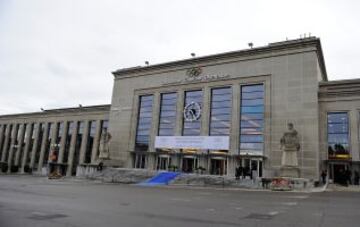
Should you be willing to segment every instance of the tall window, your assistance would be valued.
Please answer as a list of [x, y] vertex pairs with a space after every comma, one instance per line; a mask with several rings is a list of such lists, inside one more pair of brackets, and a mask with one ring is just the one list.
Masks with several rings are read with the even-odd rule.
[[72, 135], [75, 125], [73, 121], [71, 121], [67, 123], [68, 125], [66, 135], [64, 154], [63, 161], [65, 163], [67, 163], [68, 159], [69, 152], [70, 148]]
[[[24, 124], [23, 127], [22, 136], [20, 133], [19, 137], [19, 146], [21, 143], [21, 147], [17, 148], [20, 149], [19, 152], [19, 159], [17, 164], [20, 165], [21, 165], [22, 159], [22, 157], [24, 153], [26, 142], [26, 138], [28, 137], [27, 132], [27, 130], [29, 126], [29, 124]], [[22, 141], [20, 141], [21, 138], [20, 137], [22, 137]]]
[[83, 137], [84, 129], [84, 121], [81, 121], [76, 124], [78, 124], [77, 128], [77, 132], [75, 148], [73, 162], [72, 176], [76, 174], [76, 168], [79, 163], [80, 151], [82, 141]]
[[241, 111], [240, 134], [240, 153], [244, 154], [259, 155], [263, 155], [264, 139], [263, 131], [264, 129], [264, 84], [259, 84], [257, 85], [245, 85], [241, 87]]
[[92, 146], [93, 148], [94, 139], [96, 131], [96, 121], [92, 120], [93, 121], [89, 121], [89, 126], [88, 137], [87, 144], [86, 148], [85, 157], [84, 163], [89, 163], [91, 162]]
[[185, 92], [185, 107], [184, 105], [185, 112], [188, 108], [189, 112], [188, 110], [189, 115], [184, 116], [183, 131], [183, 135], [186, 136], [198, 136], [200, 135], [201, 123], [201, 116], [200, 118], [201, 110], [202, 106], [203, 96], [203, 92], [202, 90], [199, 90], [195, 91], [189, 91]]
[[43, 160], [43, 164], [47, 164], [48, 163], [49, 155], [52, 144], [52, 135], [53, 131], [54, 123], [48, 123], [47, 134], [48, 135], [46, 143], [46, 147]]
[[[99, 137], [101, 141], [102, 135], [104, 132], [108, 132], [109, 122], [108, 120], [101, 120], [100, 125], [101, 123], [100, 137]], [[98, 145], [97, 152], [96, 156], [98, 157], [99, 155], [100, 149], [99, 151], [100, 144], [100, 142]]]
[[2, 135], [2, 137], [0, 139], [0, 160], [2, 156], [2, 152], [5, 141], [5, 137], [6, 129], [7, 125], [2, 125], [0, 135]]
[[328, 113], [327, 117], [328, 129], [327, 127], [328, 136], [327, 134], [328, 144], [328, 155], [329, 159], [350, 159], [349, 144], [349, 133], [348, 114], [345, 112], [331, 112], [333, 113]]
[[36, 125], [36, 127], [39, 127], [39, 129], [37, 143], [37, 147], [35, 153], [34, 165], [33, 167], [35, 171], [37, 169], [40, 157], [41, 148], [44, 134], [45, 130], [45, 125], [44, 123], [40, 123], [39, 126]]
[[161, 136], [173, 136], [175, 132], [176, 118], [177, 93], [167, 93], [161, 95], [161, 103], [159, 121], [159, 130], [158, 135]]
[[216, 88], [211, 90], [211, 106], [210, 129], [210, 136], [226, 136], [230, 134], [231, 113], [231, 109], [232, 105], [231, 98], [232, 96], [231, 87], [227, 87], [223, 88]]
[[5, 157], [4, 161], [7, 161], [8, 155], [11, 148], [10, 147], [13, 133], [14, 127], [13, 123], [12, 125], [11, 123], [9, 126], [9, 132], [8, 137], [9, 139], [7, 140], [5, 145], [4, 146]]
[[135, 145], [135, 149], [140, 151], [144, 151], [148, 150], [150, 132], [152, 120], [152, 111], [153, 99], [153, 95], [147, 95], [145, 96], [140, 96], [139, 105], [138, 121], [136, 135]]
[[62, 135], [64, 130], [64, 122], [59, 122], [57, 126], [59, 127], [57, 127], [56, 136], [56, 142], [54, 142], [58, 145], [60, 145], [61, 139], [62, 139]]
[[25, 165], [28, 165], [30, 162], [32, 154], [32, 150], [34, 145], [35, 138], [35, 134], [36, 126], [38, 124], [32, 123], [30, 124], [29, 125], [30, 129], [29, 130], [29, 134], [26, 136], [30, 137], [28, 149], [28, 154], [26, 158], [25, 156]]

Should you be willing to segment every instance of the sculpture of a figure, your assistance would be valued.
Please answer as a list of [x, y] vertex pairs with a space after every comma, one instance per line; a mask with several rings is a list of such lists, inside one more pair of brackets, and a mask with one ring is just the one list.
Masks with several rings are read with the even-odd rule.
[[107, 129], [103, 129], [101, 135], [99, 149], [99, 159], [108, 159], [110, 158], [109, 147], [109, 143], [111, 139], [111, 135], [108, 131], [107, 133]]
[[294, 125], [292, 123], [288, 123], [288, 131], [284, 133], [280, 141], [281, 146], [280, 148], [282, 151], [282, 158], [281, 162], [282, 166], [298, 166], [297, 152], [300, 150], [300, 145], [299, 141], [298, 132], [294, 129]]

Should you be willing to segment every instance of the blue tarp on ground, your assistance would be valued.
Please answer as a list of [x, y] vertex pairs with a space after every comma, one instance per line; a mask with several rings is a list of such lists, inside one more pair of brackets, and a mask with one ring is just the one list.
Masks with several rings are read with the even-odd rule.
[[165, 185], [168, 185], [170, 181], [171, 181], [177, 177], [177, 176], [181, 174], [178, 172], [162, 172], [158, 174], [150, 179], [147, 180], [138, 184], [138, 185], [147, 186]]

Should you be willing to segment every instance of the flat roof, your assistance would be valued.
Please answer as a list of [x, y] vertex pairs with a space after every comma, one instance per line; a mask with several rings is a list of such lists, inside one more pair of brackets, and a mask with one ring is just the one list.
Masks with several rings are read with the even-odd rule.
[[0, 115], [0, 119], [3, 118], [15, 117], [19, 117], [35, 115], [42, 115], [58, 113], [80, 112], [97, 111], [110, 111], [111, 104], [105, 104], [103, 105], [95, 105], [87, 106], [69, 107], [65, 108], [49, 109], [45, 109], [42, 111], [36, 112], [20, 113], [12, 114]]
[[176, 66], [186, 65], [196, 63], [200, 63], [206, 61], [220, 59], [224, 58], [244, 56], [257, 54], [279, 50], [287, 49], [297, 47], [303, 47], [306, 45], [315, 45], [317, 49], [318, 58], [324, 81], [327, 81], [327, 74], [320, 39], [315, 36], [311, 37], [289, 40], [278, 42], [269, 43], [268, 45], [246, 49], [216, 54], [198, 57], [189, 58], [180, 60], [166, 62], [152, 65], [142, 66], [138, 66], [126, 68], [119, 69], [111, 73], [115, 76], [119, 76], [134, 73], [143, 72], [151, 70], [162, 69], [171, 67]]

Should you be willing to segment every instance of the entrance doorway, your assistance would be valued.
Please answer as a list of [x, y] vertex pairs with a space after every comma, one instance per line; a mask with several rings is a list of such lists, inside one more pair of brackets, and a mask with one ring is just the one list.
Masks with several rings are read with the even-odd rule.
[[146, 155], [144, 154], [134, 154], [134, 160], [133, 164], [134, 168], [144, 169], [146, 166]]
[[198, 159], [196, 157], [192, 156], [184, 156], [182, 160], [182, 171], [188, 173], [192, 173], [197, 169], [198, 165]]
[[159, 157], [158, 155], [157, 164], [157, 170], [168, 170], [169, 164], [170, 166], [171, 159], [169, 155], [160, 155]]
[[241, 158], [239, 161], [238, 165], [243, 167], [243, 175], [245, 178], [247, 177], [251, 179], [258, 177], [262, 177], [263, 167], [262, 159], [260, 158]]
[[329, 166], [330, 171], [330, 175], [329, 178], [333, 180], [334, 183], [345, 184], [347, 180], [346, 171], [351, 169], [348, 163], [330, 163]]
[[227, 160], [222, 158], [213, 158], [211, 159], [210, 168], [210, 174], [215, 175], [226, 175], [227, 165]]

